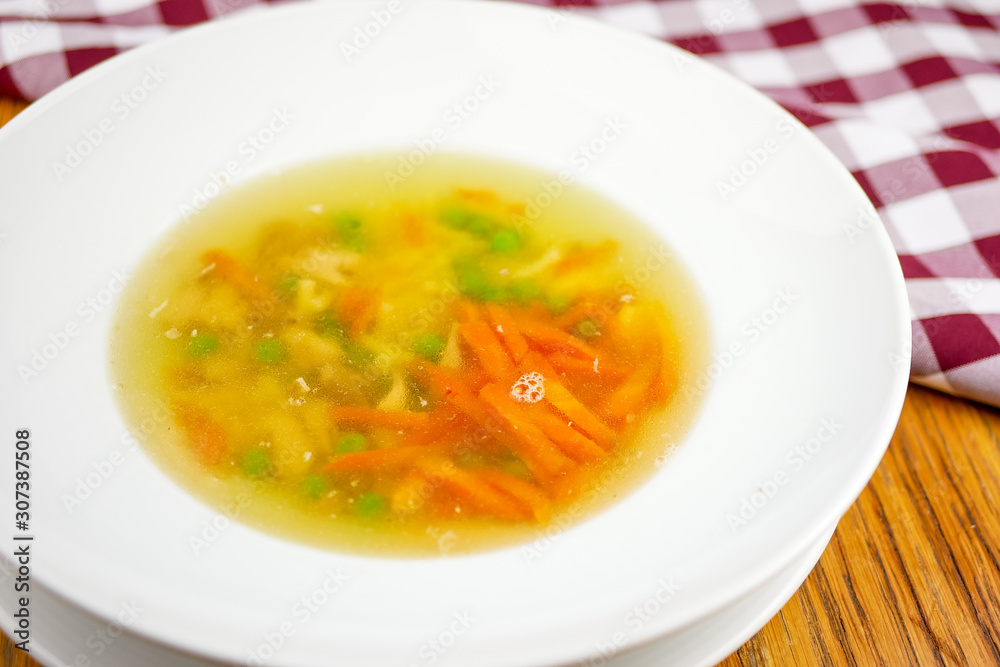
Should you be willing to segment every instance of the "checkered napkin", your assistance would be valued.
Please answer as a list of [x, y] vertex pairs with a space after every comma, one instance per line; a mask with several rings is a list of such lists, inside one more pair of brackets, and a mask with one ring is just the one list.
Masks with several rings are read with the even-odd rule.
[[[664, 1], [574, 0], [571, 10], [672, 42], [711, 61], [764, 92], [810, 127], [849, 169], [882, 215], [907, 279], [913, 330], [911, 380], [950, 392], [1000, 406], [1000, 180], [1000, 0], [906, 0], [894, 3], [857, 0], [682, 0]], [[34, 99], [101, 60], [179, 29], [259, 4], [257, 0], [0, 0], [0, 94]], [[845, 226], [845, 234], [862, 233], [871, 220]], [[905, 364], [905, 349], [889, 360]], [[562, 4], [561, 0], [534, 0], [542, 4]]]

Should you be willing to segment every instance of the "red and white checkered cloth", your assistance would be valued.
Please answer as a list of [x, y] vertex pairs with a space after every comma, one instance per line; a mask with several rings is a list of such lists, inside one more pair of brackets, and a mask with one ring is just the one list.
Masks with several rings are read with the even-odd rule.
[[[912, 381], [1000, 406], [1000, 179], [1000, 0], [906, 0], [902, 3], [855, 0], [681, 0], [665, 1], [575, 0], [573, 10], [671, 42], [711, 61], [764, 92], [804, 122], [850, 170], [880, 212], [897, 251], [906, 278], [913, 319]], [[245, 0], [0, 0], [0, 94], [34, 99], [101, 60], [185, 26], [213, 19], [262, 1]], [[534, 0], [540, 4], [561, 5], [562, 0]]]

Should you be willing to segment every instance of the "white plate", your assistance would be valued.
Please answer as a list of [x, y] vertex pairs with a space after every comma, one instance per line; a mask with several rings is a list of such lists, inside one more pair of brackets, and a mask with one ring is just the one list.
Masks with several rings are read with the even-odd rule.
[[[138, 634], [209, 656], [242, 662], [278, 643], [282, 665], [536, 665], [587, 659], [596, 643], [623, 633], [626, 646], [674, 633], [746, 597], [804, 553], [847, 510], [874, 471], [895, 426], [906, 388], [910, 329], [902, 276], [893, 249], [859, 187], [812, 134], [760, 94], [678, 49], [590, 21], [504, 3], [293, 4], [199, 27], [113, 59], [74, 79], [25, 111], [0, 132], [0, 193], [4, 224], [0, 263], [0, 346], [11, 356], [0, 378], [0, 435], [11, 440], [17, 428], [32, 428], [34, 578], [92, 613], [109, 619], [133, 597], [146, 609], [132, 627]], [[241, 181], [311, 159], [366, 150], [416, 150], [420, 147], [497, 156], [569, 175], [621, 204], [658, 231], [689, 267], [706, 300], [716, 357], [700, 417], [678, 453], [650, 482], [609, 510], [539, 546], [543, 556], [530, 561], [519, 547], [461, 558], [415, 561], [362, 558], [308, 549], [234, 524], [198, 556], [188, 544], [216, 516], [169, 481], [141, 452], [132, 449], [108, 387], [106, 359], [109, 317], [121, 279], [180, 213], [213, 193], [212, 180], [228, 168]], [[65, 500], [77, 492], [90, 497], [70, 512]], [[13, 517], [12, 497], [3, 497], [0, 516]], [[306, 611], [299, 600], [314, 595], [324, 603]], [[635, 607], [654, 609], [636, 627]], [[456, 121], [455, 103], [475, 108]], [[35, 360], [38, 377], [18, 375]]]
[[[613, 645], [596, 646], [592, 664], [607, 667], [712, 667], [749, 640], [788, 602], [816, 565], [834, 532], [834, 526], [801, 557], [785, 568], [771, 581], [742, 601], [668, 637], [620, 655]], [[197, 658], [148, 641], [129, 631], [128, 627], [108, 623], [68, 603], [44, 589], [39, 589], [33, 599], [35, 623], [32, 629], [31, 656], [45, 667], [60, 667], [74, 664], [80, 655], [89, 660], [99, 658], [101, 667], [216, 667], [221, 663]], [[9, 608], [13, 604], [13, 590], [0, 588], [0, 628], [9, 634], [14, 626]], [[132, 618], [132, 609], [126, 605], [122, 617], [126, 622]]]

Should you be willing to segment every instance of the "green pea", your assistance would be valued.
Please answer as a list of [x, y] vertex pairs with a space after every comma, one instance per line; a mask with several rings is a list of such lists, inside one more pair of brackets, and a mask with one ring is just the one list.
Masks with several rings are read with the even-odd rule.
[[344, 246], [353, 251], [360, 252], [364, 250], [367, 244], [364, 236], [361, 219], [354, 213], [345, 212], [337, 215], [331, 221], [337, 236], [340, 241]]
[[187, 349], [190, 356], [197, 358], [208, 356], [213, 353], [218, 349], [219, 343], [218, 339], [213, 335], [208, 333], [200, 333], [190, 338], [188, 342]]
[[294, 274], [285, 274], [280, 276], [276, 285], [276, 289], [279, 295], [285, 298], [289, 298], [293, 297], [297, 294], [300, 280], [300, 277]]
[[311, 475], [304, 478], [301, 485], [302, 492], [310, 499], [317, 500], [327, 491], [327, 482], [325, 478], [319, 475]]
[[585, 340], [589, 340], [599, 335], [600, 333], [599, 327], [595, 321], [590, 319], [586, 319], [577, 323], [574, 327], [573, 331], [575, 335]]
[[516, 251], [520, 248], [521, 242], [519, 233], [514, 229], [506, 228], [498, 230], [492, 237], [490, 245], [490, 250], [495, 253], [511, 253]]
[[483, 238], [488, 238], [493, 232], [497, 225], [493, 219], [484, 215], [473, 215], [469, 219], [466, 227], [467, 231], [476, 236]]
[[352, 342], [344, 343], [344, 348], [347, 359], [350, 364], [357, 366], [366, 366], [372, 364], [375, 360], [375, 354], [367, 348]]
[[538, 301], [542, 299], [543, 293], [538, 284], [531, 281], [523, 281], [514, 284], [511, 288], [511, 297], [515, 300], [522, 303], [527, 303], [533, 301]]
[[508, 300], [510, 295], [507, 288], [489, 279], [478, 264], [473, 261], [463, 261], [455, 265], [457, 286], [460, 292], [474, 300], [499, 302]]
[[364, 492], [355, 503], [355, 511], [360, 516], [368, 518], [375, 518], [384, 514], [389, 506], [386, 498], [374, 492]]
[[341, 322], [335, 317], [331, 311], [325, 311], [317, 315], [314, 324], [314, 328], [319, 335], [333, 339], [342, 345], [348, 343], [348, 336], [345, 328]]
[[357, 433], [349, 433], [341, 436], [336, 443], [336, 449], [337, 453], [348, 453], [364, 451], [367, 447], [367, 442], [364, 435]]
[[487, 292], [490, 286], [486, 276], [478, 266], [465, 265], [456, 267], [457, 281], [459, 290], [468, 296], [475, 299], [481, 299], [482, 295]]
[[244, 473], [250, 477], [261, 477], [267, 474], [270, 470], [270, 458], [268, 452], [263, 449], [258, 448], [247, 451], [242, 457], [241, 466]]
[[414, 340], [413, 346], [414, 354], [424, 357], [431, 361], [437, 361], [440, 357], [444, 349], [446, 342], [444, 338], [436, 334], [430, 333], [425, 333], [417, 336]]
[[257, 344], [254, 349], [253, 355], [256, 360], [263, 363], [272, 364], [280, 362], [285, 356], [286, 352], [284, 344], [281, 341], [273, 339], [266, 339]]
[[570, 307], [570, 301], [564, 297], [556, 295], [550, 295], [546, 302], [547, 308], [553, 313], [557, 314], [565, 312]]
[[472, 215], [469, 211], [463, 208], [455, 206], [443, 208], [439, 215], [439, 220], [443, 225], [452, 229], [460, 230], [466, 228]]

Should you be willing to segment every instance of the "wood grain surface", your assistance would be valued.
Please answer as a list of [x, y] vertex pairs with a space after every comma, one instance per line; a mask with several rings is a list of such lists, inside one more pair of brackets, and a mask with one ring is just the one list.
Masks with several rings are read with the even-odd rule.
[[[721, 665], [728, 667], [769, 667], [849, 665], [897, 667], [932, 665], [985, 666], [1000, 665], [1000, 411], [910, 385], [898, 427], [886, 455], [867, 488], [840, 523], [834, 537], [807, 581], [774, 619]], [[36, 663], [2, 637], [3, 667], [37, 667]], [[24, 108], [23, 104], [0, 98], [0, 126]]]

